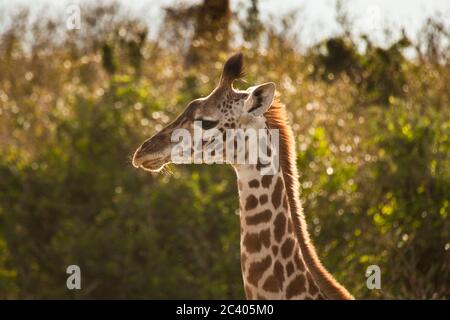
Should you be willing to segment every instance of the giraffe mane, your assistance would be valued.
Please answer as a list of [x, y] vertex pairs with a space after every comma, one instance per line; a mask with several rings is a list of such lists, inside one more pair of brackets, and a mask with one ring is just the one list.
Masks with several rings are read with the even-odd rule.
[[278, 129], [280, 140], [280, 165], [285, 183], [285, 187], [288, 197], [291, 217], [293, 222], [296, 236], [304, 258], [309, 270], [328, 298], [333, 299], [353, 299], [352, 295], [332, 276], [322, 264], [318, 257], [316, 250], [310, 239], [304, 214], [302, 205], [299, 196], [299, 178], [296, 163], [296, 151], [294, 134], [290, 125], [289, 126], [285, 105], [281, 103], [278, 96], [264, 115], [267, 121], [267, 124], [270, 129]]

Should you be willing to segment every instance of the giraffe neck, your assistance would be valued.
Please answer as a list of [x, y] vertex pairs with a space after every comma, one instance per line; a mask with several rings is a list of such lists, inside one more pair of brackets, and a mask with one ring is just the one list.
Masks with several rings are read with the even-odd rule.
[[248, 299], [318, 299], [323, 298], [323, 294], [314, 280], [302, 255], [299, 243], [295, 234], [292, 218], [290, 214], [288, 196], [286, 192], [283, 175], [280, 171], [273, 175], [262, 175], [253, 164], [235, 168], [238, 178], [240, 209], [241, 241], [241, 266], [245, 292]]

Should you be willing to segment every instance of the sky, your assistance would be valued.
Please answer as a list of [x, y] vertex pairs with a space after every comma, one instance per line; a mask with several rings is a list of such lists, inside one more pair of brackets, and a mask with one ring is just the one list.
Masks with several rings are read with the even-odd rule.
[[[368, 33], [374, 41], [384, 42], [383, 26], [388, 26], [397, 31], [404, 27], [408, 35], [414, 39], [426, 19], [440, 14], [450, 29], [450, 0], [347, 0], [343, 2], [354, 24], [354, 33]], [[260, 9], [263, 20], [272, 16], [276, 18], [293, 11], [298, 13], [295, 28], [304, 44], [308, 46], [339, 31], [335, 21], [335, 10], [336, 0], [260, 0]], [[89, 2], [85, 0], [0, 0], [0, 18], [5, 20], [0, 22], [0, 31], [6, 20], [4, 16], [22, 6], [28, 7], [33, 13], [44, 12], [48, 16], [64, 15], [68, 5], [72, 4]], [[156, 30], [155, 26], [161, 22], [161, 8], [173, 5], [175, 3], [199, 3], [201, 0], [188, 0], [184, 1], [176, 0], [118, 0], [130, 15], [142, 18], [151, 26], [150, 30]], [[249, 0], [231, 0], [232, 9], [237, 9], [243, 3], [249, 3]]]

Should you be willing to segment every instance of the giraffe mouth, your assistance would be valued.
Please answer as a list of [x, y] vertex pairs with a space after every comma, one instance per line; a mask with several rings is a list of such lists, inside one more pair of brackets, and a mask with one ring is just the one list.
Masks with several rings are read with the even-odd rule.
[[142, 150], [142, 146], [137, 149], [133, 156], [132, 164], [135, 168], [144, 169], [142, 170], [153, 172], [159, 172], [166, 164], [170, 162], [170, 158], [165, 155], [163, 151], [151, 153]]
[[165, 163], [162, 158], [158, 158], [154, 159], [148, 160], [143, 161], [141, 165], [139, 166], [143, 169], [147, 171], [156, 172], [160, 171], [163, 167]]

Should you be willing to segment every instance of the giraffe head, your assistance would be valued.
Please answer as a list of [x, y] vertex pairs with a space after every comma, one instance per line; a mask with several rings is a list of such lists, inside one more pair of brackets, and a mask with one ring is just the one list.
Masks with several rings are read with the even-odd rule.
[[214, 129], [224, 133], [226, 129], [245, 129], [252, 128], [256, 129], [265, 128], [265, 119], [263, 114], [268, 110], [272, 103], [276, 86], [272, 83], [266, 83], [250, 87], [243, 91], [234, 89], [231, 83], [243, 75], [243, 55], [239, 53], [230, 57], [225, 63], [219, 84], [207, 97], [196, 99], [190, 102], [182, 113], [170, 124], [144, 142], [135, 152], [133, 158], [133, 166], [150, 171], [159, 171], [167, 164], [171, 162], [172, 149], [177, 142], [172, 139], [174, 132], [178, 129], [183, 129], [192, 135], [196, 126], [200, 126], [203, 132]]

